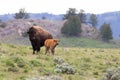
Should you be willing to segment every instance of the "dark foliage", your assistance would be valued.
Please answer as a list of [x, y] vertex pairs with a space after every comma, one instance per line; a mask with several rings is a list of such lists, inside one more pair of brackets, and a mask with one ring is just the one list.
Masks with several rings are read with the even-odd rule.
[[102, 40], [107, 42], [111, 39], [113, 39], [112, 35], [112, 31], [110, 25], [110, 24], [105, 23], [101, 26], [100, 31], [102, 39]]
[[28, 13], [26, 13], [24, 7], [22, 10], [21, 8], [17, 14], [16, 12], [14, 18], [17, 19], [28, 19], [30, 17]]
[[81, 23], [86, 23], [87, 18], [85, 13], [83, 12], [85, 11], [81, 9], [78, 15], [80, 18]]
[[96, 27], [98, 22], [97, 17], [95, 14], [91, 14], [90, 17], [89, 21], [90, 19], [89, 23], [90, 22], [93, 27]]
[[67, 19], [71, 16], [73, 16], [77, 15], [76, 12], [77, 10], [74, 8], [69, 8], [69, 9], [66, 13], [63, 18], [63, 20]]
[[81, 31], [81, 25], [80, 18], [77, 16], [69, 16], [68, 20], [66, 21], [61, 29], [61, 33], [62, 33], [67, 36], [79, 36], [79, 35]]

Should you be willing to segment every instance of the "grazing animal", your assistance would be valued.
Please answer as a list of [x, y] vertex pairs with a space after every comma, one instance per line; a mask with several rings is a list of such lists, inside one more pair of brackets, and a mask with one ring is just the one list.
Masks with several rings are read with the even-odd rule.
[[47, 39], [44, 44], [44, 45], [46, 49], [45, 53], [46, 55], [48, 51], [50, 54], [49, 50], [51, 50], [52, 55], [54, 55], [55, 49], [55, 48], [59, 43], [60, 40], [58, 39]]
[[34, 55], [36, 50], [38, 54], [38, 52], [39, 52], [41, 47], [44, 46], [44, 41], [47, 39], [52, 39], [53, 38], [51, 34], [47, 31], [42, 28], [43, 27], [37, 26], [33, 26], [30, 28], [29, 29], [27, 33], [29, 34], [29, 39], [31, 43], [33, 49], [33, 53]]

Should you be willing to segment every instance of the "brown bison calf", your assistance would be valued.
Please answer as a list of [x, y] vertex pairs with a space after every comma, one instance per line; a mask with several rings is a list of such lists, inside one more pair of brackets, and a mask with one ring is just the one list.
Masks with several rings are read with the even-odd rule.
[[47, 39], [44, 44], [44, 45], [46, 49], [45, 53], [46, 55], [48, 51], [50, 54], [49, 50], [51, 50], [52, 55], [54, 55], [55, 50], [54, 52], [55, 47], [59, 44], [59, 39]]
[[51, 34], [47, 31], [42, 28], [43, 27], [37, 26], [33, 26], [30, 28], [29, 29], [27, 33], [29, 34], [29, 38], [32, 45], [33, 50], [33, 54], [35, 54], [35, 51], [39, 52], [41, 47], [44, 46], [44, 41], [47, 39], [52, 39], [53, 38]]

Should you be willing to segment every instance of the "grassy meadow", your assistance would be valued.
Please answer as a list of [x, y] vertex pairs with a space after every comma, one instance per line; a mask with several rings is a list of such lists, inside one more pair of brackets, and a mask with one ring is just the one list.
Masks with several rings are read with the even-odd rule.
[[[38, 80], [40, 79], [36, 79], [40, 77], [58, 76], [63, 79], [51, 79], [54, 80], [102, 80], [104, 75], [105, 74], [107, 69], [112, 68], [116, 68], [120, 66], [120, 50], [114, 45], [101, 42], [82, 38], [83, 39], [75, 38], [62, 38], [59, 46], [56, 47], [56, 51], [54, 56], [47, 54], [49, 55], [44, 55], [45, 49], [46, 48], [42, 47], [41, 52], [40, 51], [38, 55], [33, 55], [31, 46], [19, 45], [14, 44], [10, 44], [0, 43], [0, 80]], [[59, 73], [55, 72], [55, 69], [56, 65], [54, 61], [55, 57], [56, 59], [58, 57], [62, 59], [67, 63], [74, 67], [75, 71], [75, 73], [73, 74]], [[46, 79], [42, 79], [40, 80], [44, 80]]]

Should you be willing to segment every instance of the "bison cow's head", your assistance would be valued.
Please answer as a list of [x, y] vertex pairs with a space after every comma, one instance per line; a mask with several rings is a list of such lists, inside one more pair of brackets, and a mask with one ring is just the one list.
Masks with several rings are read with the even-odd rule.
[[35, 38], [36, 30], [32, 28], [30, 28], [27, 32], [29, 35], [30, 40], [35, 40]]

